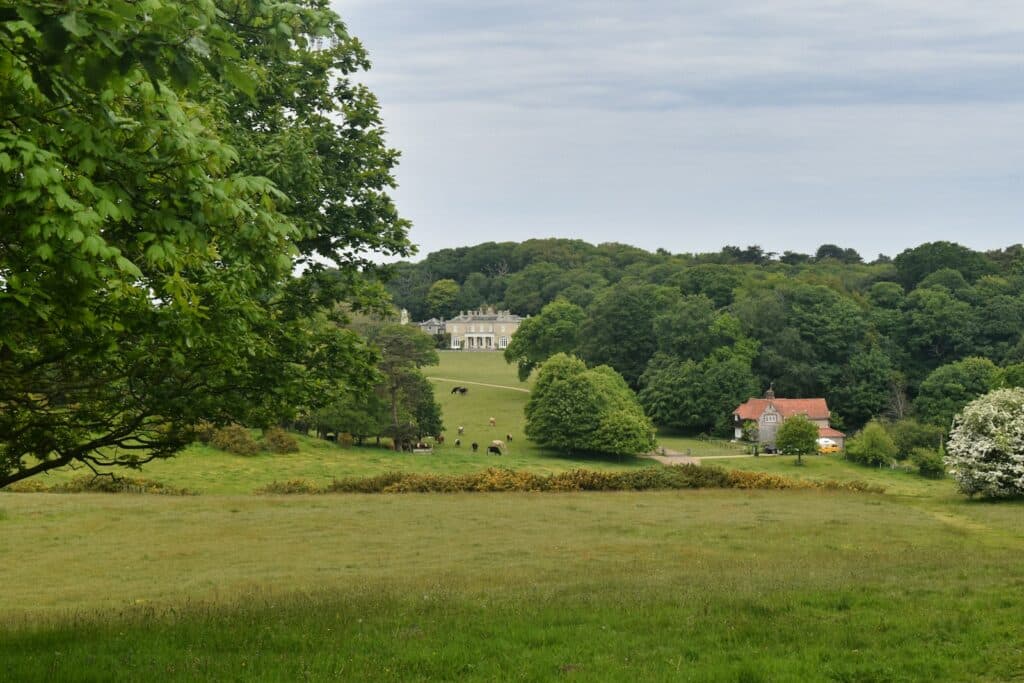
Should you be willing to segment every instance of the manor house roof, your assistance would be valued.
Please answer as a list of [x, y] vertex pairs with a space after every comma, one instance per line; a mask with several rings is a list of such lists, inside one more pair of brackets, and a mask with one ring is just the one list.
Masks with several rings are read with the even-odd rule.
[[458, 315], [445, 321], [449, 323], [456, 322], [521, 322], [524, 318], [518, 315], [512, 313], [508, 310], [496, 310], [492, 308], [480, 309], [473, 311], [463, 311]]

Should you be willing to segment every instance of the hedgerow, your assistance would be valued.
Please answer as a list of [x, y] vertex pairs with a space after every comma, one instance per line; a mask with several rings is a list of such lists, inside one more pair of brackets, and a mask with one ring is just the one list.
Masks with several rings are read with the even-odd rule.
[[322, 487], [305, 480], [274, 482], [256, 490], [262, 494], [318, 493], [422, 493], [501, 492], [508, 491], [533, 492], [614, 491], [672, 490], [708, 488], [763, 489], [801, 489], [834, 490], [881, 493], [884, 488], [859, 481], [840, 482], [790, 479], [776, 474], [741, 471], [729, 471], [719, 467], [685, 464], [675, 466], [618, 472], [578, 469], [546, 475], [500, 468], [490, 468], [479, 472], [464, 474], [426, 474], [393, 472], [372, 477], [336, 479]]
[[195, 491], [170, 485], [157, 481], [141, 478], [84, 475], [77, 477], [69, 481], [50, 484], [37, 480], [27, 480], [12, 484], [3, 489], [4, 492], [25, 493], [124, 493], [170, 495], [182, 496], [189, 495], [197, 495]]

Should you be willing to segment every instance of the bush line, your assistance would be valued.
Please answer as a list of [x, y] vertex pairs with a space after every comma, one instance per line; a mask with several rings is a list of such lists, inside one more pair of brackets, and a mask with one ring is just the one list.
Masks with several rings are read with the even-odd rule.
[[714, 488], [727, 489], [814, 489], [882, 493], [885, 488], [860, 481], [820, 481], [792, 479], [775, 474], [724, 469], [719, 466], [682, 465], [618, 472], [612, 472], [578, 469], [546, 475], [500, 468], [491, 468], [470, 474], [425, 474], [392, 472], [371, 477], [335, 479], [325, 487], [303, 479], [272, 483], [255, 490], [259, 494], [389, 493], [509, 492], [636, 491]]
[[184, 496], [189, 495], [197, 495], [197, 492], [156, 481], [142, 478], [98, 476], [78, 476], [70, 481], [52, 484], [48, 484], [42, 481], [30, 479], [14, 483], [0, 490], [0, 492], [27, 493], [122, 493]]

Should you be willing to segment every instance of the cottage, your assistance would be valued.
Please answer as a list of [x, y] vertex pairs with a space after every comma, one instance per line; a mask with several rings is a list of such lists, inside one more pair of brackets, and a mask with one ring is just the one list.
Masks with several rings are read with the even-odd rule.
[[757, 424], [757, 441], [767, 448], [774, 448], [777, 428], [786, 418], [796, 415], [803, 415], [818, 426], [820, 438], [828, 438], [835, 442], [841, 450], [844, 446], [845, 434], [829, 426], [830, 411], [824, 398], [794, 399], [776, 398], [773, 390], [769, 389], [763, 398], [751, 398], [735, 410], [733, 414], [736, 439], [742, 439], [744, 423], [751, 420]]

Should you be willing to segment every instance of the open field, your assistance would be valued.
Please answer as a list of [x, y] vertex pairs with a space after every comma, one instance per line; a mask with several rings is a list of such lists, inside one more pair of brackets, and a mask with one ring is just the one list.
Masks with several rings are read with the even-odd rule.
[[0, 495], [0, 559], [6, 571], [1, 596], [0, 680], [140, 680], [159, 676], [170, 680], [419, 679], [423, 678], [622, 680], [642, 678], [712, 681], [803, 680], [1014, 680], [1024, 676], [1024, 582], [1022, 504], [974, 504], [960, 500], [908, 505], [898, 496], [794, 491], [695, 491], [617, 494], [504, 494], [170, 498], [92, 495]]
[[[507, 389], [473, 385], [465, 396], [450, 394], [451, 382], [435, 381], [435, 393], [442, 407], [448, 441], [431, 455], [398, 454], [385, 448], [365, 447], [345, 448], [313, 438], [300, 438], [301, 452], [287, 455], [262, 454], [254, 456], [233, 455], [199, 444], [192, 445], [174, 459], [147, 463], [140, 472], [123, 471], [128, 475], [145, 477], [208, 494], [245, 494], [274, 481], [306, 479], [322, 485], [345, 476], [370, 476], [393, 471], [435, 473], [466, 473], [496, 466], [546, 473], [558, 472], [580, 467], [595, 469], [621, 469], [656, 466], [653, 461], [629, 457], [574, 457], [536, 447], [523, 436], [523, 410], [529, 393]], [[474, 353], [440, 352], [441, 365], [424, 368], [428, 377], [455, 377], [461, 382], [478, 382], [518, 388], [528, 387], [530, 383], [518, 383], [514, 366], [507, 365], [500, 353]], [[504, 439], [508, 433], [513, 435], [507, 454], [500, 458], [486, 455], [486, 445], [494, 439]], [[64, 469], [42, 477], [40, 481], [63, 481], [90, 471]], [[459, 424], [465, 427], [461, 448], [454, 445]], [[473, 455], [470, 445], [474, 440], [481, 445], [480, 453]], [[492, 429], [487, 420], [494, 416], [497, 423]]]
[[[472, 384], [466, 397], [439, 390], [450, 441], [433, 455], [409, 455], [303, 439], [299, 455], [234, 456], [196, 445], [174, 460], [147, 465], [142, 475], [207, 493], [199, 497], [108, 495], [0, 494], [0, 566], [5, 567], [0, 602], [0, 680], [467, 680], [918, 681], [1007, 681], [1024, 679], [1024, 501], [978, 504], [955, 494], [952, 481], [929, 481], [907, 472], [861, 468], [836, 457], [813, 456], [798, 468], [791, 457], [732, 458], [709, 462], [723, 466], [817, 479], [858, 479], [886, 487], [887, 493], [713, 490], [631, 493], [559, 493], [240, 496], [269, 481], [302, 478], [318, 481], [392, 471], [465, 472], [496, 464], [542, 472], [660, 465], [645, 459], [580, 460], [543, 452], [521, 438], [523, 392]], [[516, 387], [521, 386], [497, 354], [445, 354], [432, 376]], [[465, 425], [464, 443], [513, 432], [512, 452], [501, 460], [452, 445], [456, 424]], [[735, 455], [735, 445], [667, 435], [661, 444], [696, 456]]]
[[705, 464], [715, 464], [726, 468], [768, 472], [799, 479], [834, 480], [841, 481], [858, 480], [884, 487], [888, 494], [938, 500], [952, 500], [960, 498], [955, 489], [955, 482], [950, 478], [938, 480], [924, 478], [912, 470], [865, 467], [846, 460], [839, 455], [804, 456], [802, 465], [797, 465], [795, 456], [768, 456], [707, 460]]

